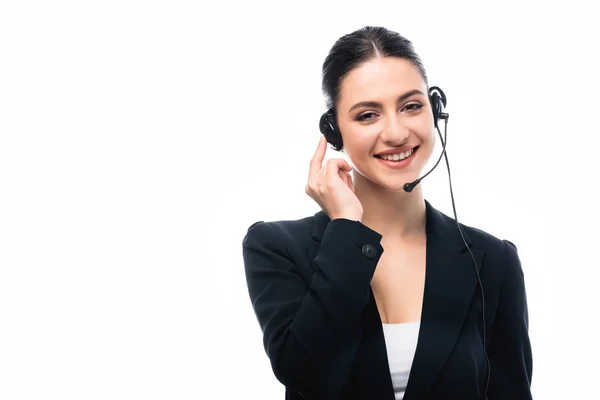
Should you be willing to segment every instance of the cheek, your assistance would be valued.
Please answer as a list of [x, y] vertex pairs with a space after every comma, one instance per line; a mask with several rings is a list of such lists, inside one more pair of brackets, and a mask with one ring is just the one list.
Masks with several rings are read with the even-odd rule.
[[437, 135], [437, 132], [432, 124], [430, 125], [426, 120], [418, 124], [413, 125], [412, 130], [413, 135], [417, 136], [419, 142], [421, 142], [424, 144], [433, 144], [430, 142], [434, 142]]
[[344, 140], [344, 151], [353, 164], [358, 166], [363, 165], [369, 161], [370, 154], [373, 150], [375, 141], [372, 138], [364, 136], [353, 136], [348, 138], [348, 141]]
[[353, 153], [357, 153], [367, 151], [369, 151], [370, 148], [375, 142], [377, 134], [372, 132], [373, 129], [368, 127], [354, 127], [352, 128], [346, 128], [343, 132], [343, 136], [344, 146], [348, 145], [348, 150]]

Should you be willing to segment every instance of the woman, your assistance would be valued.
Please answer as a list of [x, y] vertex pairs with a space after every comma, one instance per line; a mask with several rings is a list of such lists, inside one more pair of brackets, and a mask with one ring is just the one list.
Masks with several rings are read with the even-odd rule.
[[[323, 89], [329, 106], [320, 123], [323, 134], [311, 162], [306, 192], [323, 209], [310, 217], [292, 221], [256, 222], [249, 229], [243, 241], [243, 254], [250, 299], [264, 335], [264, 346], [277, 379], [286, 386], [286, 399], [464, 399], [531, 399], [532, 354], [528, 331], [528, 313], [523, 273], [515, 245], [480, 230], [460, 224], [462, 235], [455, 220], [436, 210], [423, 196], [421, 184], [408, 191], [403, 186], [419, 178], [435, 147], [434, 129], [440, 117], [439, 96], [429, 95], [426, 73], [410, 41], [396, 33], [379, 27], [366, 27], [338, 39], [323, 64]], [[342, 159], [331, 159], [322, 166], [327, 142], [347, 154], [353, 166]], [[479, 290], [477, 272], [472, 261], [477, 264], [483, 290]]]

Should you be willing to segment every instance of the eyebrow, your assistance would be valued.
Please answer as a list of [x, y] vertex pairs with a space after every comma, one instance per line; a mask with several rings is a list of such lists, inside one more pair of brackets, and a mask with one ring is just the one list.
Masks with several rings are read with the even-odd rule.
[[[349, 112], [350, 112], [356, 108], [363, 106], [372, 107], [381, 107], [382, 105], [381, 103], [373, 101], [365, 101], [354, 104], [348, 111]], [[416, 94], [419, 94], [424, 95], [424, 93], [419, 90], [415, 89], [405, 93], [401, 95], [397, 98], [397, 103], [401, 102], [407, 98]]]

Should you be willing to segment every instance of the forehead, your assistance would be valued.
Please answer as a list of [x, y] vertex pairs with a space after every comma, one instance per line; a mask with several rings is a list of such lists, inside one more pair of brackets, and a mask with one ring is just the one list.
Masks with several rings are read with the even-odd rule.
[[417, 67], [409, 61], [405, 59], [394, 57], [384, 57], [382, 58], [374, 58], [352, 70], [345, 76], [340, 85], [340, 106], [346, 105], [350, 106], [357, 102], [366, 100], [395, 101], [398, 95], [417, 88], [426, 94], [427, 87]]

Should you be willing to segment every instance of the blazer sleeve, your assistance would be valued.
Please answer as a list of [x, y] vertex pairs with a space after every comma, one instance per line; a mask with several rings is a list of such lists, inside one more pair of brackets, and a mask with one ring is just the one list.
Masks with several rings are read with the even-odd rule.
[[335, 399], [348, 379], [353, 359], [361, 338], [362, 312], [370, 297], [370, 282], [383, 249], [380, 243], [382, 236], [360, 222], [341, 218], [330, 221], [322, 238], [320, 249], [313, 261], [314, 272], [310, 282], [300, 274], [298, 268], [282, 240], [286, 236], [275, 223], [260, 221], [251, 226], [243, 240], [243, 254], [247, 284], [253, 308], [263, 333], [263, 343], [276, 378], [284, 385], [311, 399]]
[[495, 320], [492, 329], [488, 351], [491, 368], [488, 396], [490, 400], [510, 399], [521, 400], [532, 399], [530, 388], [532, 377], [532, 351], [528, 331], [528, 310], [523, 271], [516, 247], [511, 241], [504, 240], [506, 259], [506, 268], [499, 297]]

